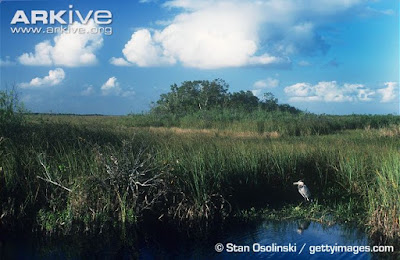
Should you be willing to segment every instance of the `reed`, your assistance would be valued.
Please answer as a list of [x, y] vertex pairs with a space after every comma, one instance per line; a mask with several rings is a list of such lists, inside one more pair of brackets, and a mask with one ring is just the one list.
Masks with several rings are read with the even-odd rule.
[[[162, 219], [169, 223], [178, 223], [182, 226], [206, 226], [255, 208], [267, 211], [276, 215], [279, 211], [292, 216], [319, 218], [329, 213], [338, 221], [352, 221], [367, 229], [374, 238], [399, 240], [400, 205], [399, 188], [400, 179], [399, 140], [395, 135], [381, 134], [394, 128], [391, 124], [398, 119], [391, 116], [381, 117], [358, 116], [321, 118], [327, 122], [335, 121], [340, 127], [334, 126], [318, 136], [314, 130], [282, 130], [297, 124], [299, 129], [308, 124], [301, 114], [295, 122], [280, 118], [271, 118], [265, 121], [262, 128], [257, 121], [251, 126], [246, 126], [246, 120], [205, 130], [194, 129], [138, 127], [133, 117], [90, 117], [86, 118], [69, 116], [37, 116], [29, 115], [26, 123], [14, 127], [15, 131], [0, 129], [0, 177], [1, 226], [8, 229], [29, 226], [50, 233], [99, 232], [108, 226], [140, 225], [142, 221]], [[317, 202], [308, 211], [297, 208], [301, 198], [292, 182], [304, 178]], [[279, 132], [276, 136], [260, 134], [261, 130]]]

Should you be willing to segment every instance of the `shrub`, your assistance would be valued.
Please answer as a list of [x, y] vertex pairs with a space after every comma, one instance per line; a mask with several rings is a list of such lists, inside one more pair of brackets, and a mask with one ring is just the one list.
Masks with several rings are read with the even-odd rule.
[[13, 125], [20, 125], [23, 121], [23, 117], [24, 109], [23, 105], [19, 100], [18, 94], [14, 87], [10, 90], [6, 89], [7, 90], [0, 90], [0, 126]]

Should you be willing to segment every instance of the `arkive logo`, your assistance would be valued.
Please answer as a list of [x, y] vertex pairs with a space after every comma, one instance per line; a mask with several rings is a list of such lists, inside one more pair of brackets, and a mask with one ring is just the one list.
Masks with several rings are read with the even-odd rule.
[[65, 25], [66, 24], [72, 24], [76, 21], [85, 24], [91, 19], [98, 25], [106, 25], [112, 23], [112, 15], [111, 11], [107, 10], [89, 10], [86, 14], [82, 14], [79, 10], [73, 10], [73, 5], [69, 5], [69, 10], [61, 10], [57, 11], [53, 10], [30, 10], [30, 20], [24, 10], [17, 10], [14, 15], [10, 23], [11, 25], [22, 24], [28, 25], [31, 24], [55, 24], [57, 23]]

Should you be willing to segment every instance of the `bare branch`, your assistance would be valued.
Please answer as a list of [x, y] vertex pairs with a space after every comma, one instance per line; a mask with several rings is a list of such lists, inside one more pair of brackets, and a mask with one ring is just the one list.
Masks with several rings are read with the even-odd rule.
[[64, 189], [65, 190], [69, 192], [72, 192], [72, 190], [60, 184], [49, 179], [46, 179], [40, 176], [38, 176], [36, 177], [42, 180], [50, 183]]
[[51, 176], [48, 170], [48, 168], [44, 163], [42, 158], [42, 154], [39, 154], [38, 159], [39, 159], [39, 163], [41, 164], [45, 171], [43, 174], [45, 178], [41, 177], [42, 176], [38, 176], [36, 177], [42, 180], [57, 186], [69, 192], [72, 192], [72, 190], [52, 180]]

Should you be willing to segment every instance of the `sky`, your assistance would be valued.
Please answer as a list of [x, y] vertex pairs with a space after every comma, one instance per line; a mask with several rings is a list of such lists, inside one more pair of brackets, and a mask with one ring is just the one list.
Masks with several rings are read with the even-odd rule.
[[66, 0], [48, 1], [21, 1], [1, 0], [0, 5], [1, 36], [0, 43], [0, 89], [9, 89], [13, 86], [18, 90], [20, 100], [30, 112], [121, 115], [147, 112], [160, 95], [169, 91], [170, 85], [188, 80], [212, 80], [218, 78], [224, 79], [229, 85], [231, 91], [249, 90], [262, 99], [264, 92], [272, 92], [281, 103], [286, 103], [309, 112], [321, 114], [399, 114], [399, 2], [395, 0], [240, 0], [190, 0], [90, 1]]

